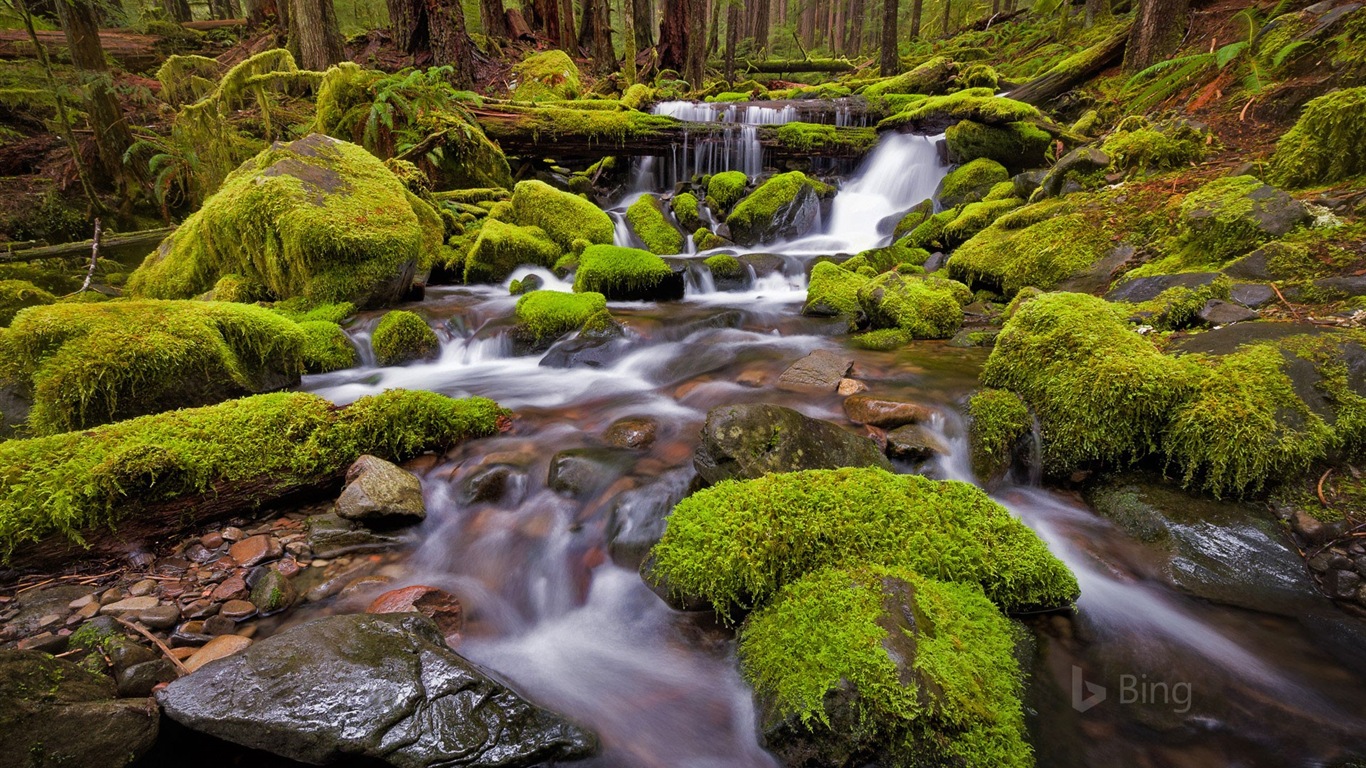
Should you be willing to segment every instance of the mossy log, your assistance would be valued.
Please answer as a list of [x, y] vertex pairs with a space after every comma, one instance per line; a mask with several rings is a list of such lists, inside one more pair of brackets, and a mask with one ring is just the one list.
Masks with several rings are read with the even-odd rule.
[[745, 73], [781, 74], [788, 73], [838, 73], [856, 70], [858, 65], [845, 59], [804, 59], [802, 60], [739, 60], [734, 63], [738, 72]]
[[1043, 105], [1081, 84], [1085, 83], [1105, 69], [1121, 61], [1128, 40], [1129, 26], [1125, 25], [1105, 40], [1065, 59], [1042, 75], [1009, 92], [1008, 98], [1038, 106]]
[[[142, 258], [152, 251], [169, 235], [174, 231], [174, 226], [126, 233], [103, 235], [100, 242], [100, 248], [103, 257], [117, 260], [124, 256]], [[0, 263], [21, 262], [63, 258], [86, 257], [90, 254], [93, 241], [88, 239], [69, 243], [10, 250], [0, 253]]]

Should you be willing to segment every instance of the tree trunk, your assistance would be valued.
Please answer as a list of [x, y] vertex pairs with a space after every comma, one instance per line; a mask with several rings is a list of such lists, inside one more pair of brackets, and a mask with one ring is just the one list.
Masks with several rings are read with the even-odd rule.
[[724, 78], [728, 84], [733, 84], [735, 79], [735, 50], [741, 30], [743, 8], [738, 3], [732, 2], [727, 5], [726, 32], [726, 39], [724, 55]]
[[[690, 0], [693, 8], [689, 18], [690, 38], [698, 43], [689, 47], [685, 74], [687, 80], [697, 88], [702, 88], [705, 72], [705, 63], [709, 54], [700, 43], [707, 38], [707, 24], [708, 20], [706, 0]], [[716, 49], [714, 44], [712, 50]]]
[[480, 5], [481, 24], [485, 35], [496, 38], [505, 39], [509, 37], [509, 30], [503, 0], [481, 0]]
[[1125, 57], [1125, 68], [1131, 71], [1142, 70], [1167, 58], [1178, 48], [1186, 33], [1189, 22], [1189, 0], [1140, 0], [1138, 11], [1130, 35]]
[[622, 7], [623, 31], [622, 29], [623, 53], [622, 78], [625, 85], [629, 86], [635, 83], [637, 78], [636, 61], [638, 53], [636, 38], [636, 25], [635, 10], [633, 0], [623, 0]]
[[661, 69], [671, 69], [681, 73], [686, 68], [689, 31], [689, 22], [688, 13], [693, 0], [664, 0], [663, 16], [660, 22], [658, 50]]
[[558, 0], [558, 9], [559, 31], [557, 36], [559, 47], [572, 57], [576, 55], [579, 45], [575, 34], [574, 21], [573, 0]]
[[899, 74], [898, 35], [898, 0], [884, 0], [880, 64], [880, 71], [884, 77]]
[[920, 37], [923, 6], [923, 0], [912, 0], [909, 37], [913, 40]]
[[605, 74], [615, 69], [615, 55], [611, 37], [610, 15], [607, 0], [584, 0], [582, 20], [579, 37], [580, 43], [588, 48], [592, 61], [594, 70], [599, 74]]
[[634, 22], [634, 41], [637, 52], [648, 49], [654, 45], [655, 11], [654, 0], [626, 0], [630, 4]]
[[345, 59], [344, 44], [336, 18], [333, 0], [291, 0], [289, 19], [289, 49], [296, 53], [296, 58], [300, 67], [308, 70], [321, 71]]
[[862, 50], [862, 43], [865, 13], [865, 0], [853, 0], [849, 14], [849, 27], [845, 40], [844, 51], [858, 55]]
[[82, 80], [90, 126], [93, 132], [101, 167], [107, 178], [118, 186], [125, 187], [129, 177], [123, 162], [123, 155], [133, 142], [131, 132], [113, 91], [112, 82], [100, 39], [95, 4], [89, 0], [58, 0], [57, 5], [58, 17], [67, 41], [69, 55]]
[[756, 55], [765, 56], [769, 45], [769, 29], [771, 17], [771, 5], [770, 0], [750, 0], [756, 4], [755, 25], [753, 36]]
[[944, 0], [944, 6], [942, 20], [942, 37], [946, 38], [950, 36], [951, 12], [951, 0]]
[[1086, 0], [1085, 7], [1085, 28], [1091, 28], [1099, 21], [1110, 16], [1110, 4], [1109, 0]]
[[[703, 30], [703, 34], [697, 39], [707, 39], [706, 49], [702, 57], [703, 61], [718, 52], [720, 47], [721, 7], [722, 0], [696, 0], [701, 10], [700, 17]], [[708, 33], [706, 25], [708, 19], [710, 19], [711, 25]], [[698, 18], [694, 17], [694, 24], [698, 23]]]
[[449, 66], [453, 68], [452, 83], [459, 88], [470, 88], [474, 83], [473, 60], [474, 47], [468, 35], [462, 4], [457, 0], [420, 0], [426, 8], [429, 41], [433, 66]]
[[278, 18], [279, 14], [276, 0], [244, 0], [245, 16], [249, 27], [256, 27], [265, 24], [268, 19]]
[[[178, 22], [184, 22], [192, 20], [192, 15], [190, 7], [187, 0], [163, 0], [162, 5], [167, 15], [168, 19]], [[66, 0], [57, 0], [57, 4], [59, 5]]]

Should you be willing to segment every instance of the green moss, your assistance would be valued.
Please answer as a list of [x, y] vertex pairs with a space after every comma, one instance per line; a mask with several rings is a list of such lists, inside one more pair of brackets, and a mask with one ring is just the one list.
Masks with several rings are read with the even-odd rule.
[[942, 205], [949, 208], [971, 202], [979, 201], [997, 184], [1010, 180], [1010, 175], [1006, 168], [998, 162], [987, 158], [978, 158], [955, 168], [944, 177], [940, 187], [938, 196]]
[[629, 109], [640, 110], [656, 99], [656, 94], [654, 89], [642, 83], [637, 83], [627, 88], [621, 98], [622, 105]]
[[[1283, 194], [1251, 176], [1217, 178], [1187, 195], [1181, 205], [1181, 231], [1174, 244], [1173, 255], [1140, 268], [1134, 274], [1160, 274], [1167, 271], [1180, 271], [1201, 266], [1220, 266], [1230, 258], [1244, 254], [1273, 239], [1277, 236], [1263, 227], [1261, 216], [1269, 207], [1282, 205]], [[1294, 201], [1287, 200], [1288, 205], [1295, 205]]]
[[511, 200], [513, 221], [524, 226], [539, 226], [548, 237], [566, 251], [572, 249], [575, 240], [581, 239], [593, 244], [612, 244], [614, 234], [614, 226], [610, 216], [589, 201], [581, 197], [557, 190], [544, 182], [529, 180], [517, 183]]
[[[474, 437], [493, 434], [504, 411], [492, 401], [480, 398], [455, 400], [430, 392], [390, 391], [339, 409], [321, 397], [296, 392], [261, 395], [210, 406], [147, 416], [78, 432], [0, 443], [0, 548], [7, 560], [21, 546], [60, 534], [81, 545], [84, 531], [115, 526], [148, 504], [258, 481], [264, 488], [287, 489], [338, 475], [364, 452], [397, 461]], [[263, 490], [262, 502], [270, 501], [270, 490]]]
[[834, 191], [832, 187], [809, 177], [798, 170], [770, 177], [736, 205], [727, 218], [726, 223], [731, 228], [732, 237], [737, 243], [748, 244], [759, 242], [774, 234], [770, 231], [781, 212], [807, 190], [819, 197], [829, 196]]
[[638, 249], [608, 245], [593, 245], [584, 250], [577, 266], [573, 288], [575, 292], [597, 292], [613, 299], [650, 291], [672, 275], [671, 267], [657, 255]]
[[944, 231], [948, 224], [958, 217], [960, 210], [956, 208], [949, 208], [926, 218], [911, 230], [909, 234], [899, 241], [909, 247], [925, 249], [946, 249], [947, 241], [944, 235]]
[[933, 276], [905, 275], [898, 272], [887, 272], [876, 277], [857, 290], [859, 304], [868, 317], [874, 328], [899, 328], [915, 338], [927, 339], [948, 338], [961, 327], [963, 316], [962, 306], [971, 300], [971, 293], [967, 287], [955, 281]]
[[490, 218], [480, 228], [474, 243], [464, 261], [464, 279], [466, 283], [495, 282], [503, 280], [519, 266], [526, 265], [549, 267], [564, 253], [562, 247], [551, 239], [539, 227], [514, 225]]
[[799, 150], [820, 150], [839, 149], [859, 153], [868, 152], [877, 142], [876, 131], [870, 128], [838, 128], [834, 125], [791, 122], [777, 127], [777, 138], [780, 145]]
[[674, 196], [669, 203], [674, 215], [680, 226], [686, 231], [694, 231], [703, 226], [698, 199], [692, 192], [685, 192]]
[[694, 233], [694, 243], [698, 251], [704, 251], [723, 247], [731, 243], [724, 239], [704, 227], [700, 227]]
[[439, 353], [440, 345], [438, 337], [422, 317], [410, 311], [396, 310], [385, 314], [374, 330], [371, 343], [378, 363], [383, 366], [398, 365], [420, 359], [433, 357]]
[[513, 67], [512, 72], [515, 83], [512, 96], [519, 101], [569, 100], [577, 98], [581, 92], [581, 80], [579, 70], [571, 58], [561, 50], [554, 49], [530, 55]]
[[725, 481], [687, 497], [674, 508], [663, 537], [653, 550], [653, 577], [680, 594], [702, 597], [725, 615], [735, 606], [761, 606], [794, 580], [827, 567], [855, 567], [872, 564], [907, 568], [929, 578], [980, 585], [991, 599], [1008, 610], [1036, 606], [1061, 606], [1071, 603], [1079, 593], [1075, 578], [1032, 531], [974, 486], [952, 481], [933, 481], [920, 476], [896, 475], [877, 468], [849, 468], [777, 474], [746, 481]]
[[[1015, 640], [1010, 622], [972, 585], [940, 583], [901, 568], [822, 569], [784, 587], [774, 604], [752, 615], [740, 634], [738, 651], [745, 676], [761, 699], [770, 701], [777, 716], [794, 718], [816, 737], [855, 741], [868, 753], [886, 754], [890, 765], [954, 765], [966, 768], [1032, 767], [1032, 752], [1025, 739], [1020, 670], [1014, 656]], [[843, 700], [849, 686], [856, 690], [852, 712], [833, 722], [828, 708]], [[824, 732], [839, 723], [839, 735]], [[853, 724], [853, 734], [842, 730]]]
[[710, 271], [714, 278], [721, 279], [738, 279], [744, 277], [746, 273], [746, 267], [739, 259], [732, 255], [726, 254], [717, 254], [704, 260], [705, 267]]
[[9, 325], [19, 311], [28, 307], [45, 305], [54, 303], [56, 299], [53, 295], [29, 282], [20, 280], [0, 280], [0, 326]]
[[324, 320], [310, 320], [299, 323], [299, 328], [305, 333], [306, 337], [301, 353], [305, 371], [312, 374], [324, 373], [354, 367], [359, 362], [357, 354], [346, 333], [337, 323]]
[[984, 479], [989, 479], [1009, 468], [1012, 458], [1012, 450], [1017, 441], [1032, 429], [1033, 422], [1027, 406], [1021, 398], [1013, 392], [997, 389], [982, 389], [973, 394], [968, 404], [969, 430], [972, 464], [975, 474]]
[[201, 405], [244, 394], [281, 388], [298, 380], [306, 336], [297, 324], [259, 306], [218, 302], [119, 301], [94, 304], [57, 304], [24, 312], [16, 318], [5, 341], [4, 377], [32, 394], [33, 408], [27, 424], [36, 434], [50, 434], [178, 407]]
[[912, 340], [910, 334], [898, 328], [891, 329], [881, 329], [851, 336], [848, 341], [857, 348], [875, 351], [889, 351], [901, 348]]
[[554, 340], [567, 333], [581, 329], [600, 313], [606, 312], [606, 297], [600, 293], [567, 293], [545, 290], [538, 290], [524, 294], [517, 302], [515, 312], [522, 333], [534, 344], [540, 344]]
[[1000, 77], [996, 70], [990, 64], [978, 63], [963, 68], [958, 75], [958, 82], [961, 87], [966, 89], [975, 88], [986, 88], [996, 90], [1000, 81]]
[[662, 204], [658, 198], [651, 194], [644, 194], [627, 209], [626, 218], [634, 234], [640, 238], [650, 252], [660, 255], [669, 255], [681, 253], [684, 249], [685, 243], [684, 235], [665, 215]]
[[864, 251], [841, 264], [844, 269], [854, 271], [865, 265], [871, 267], [876, 275], [898, 267], [923, 265], [930, 256], [929, 252], [921, 248], [914, 248], [897, 241], [891, 245]]
[[1030, 220], [1032, 216], [1057, 212], [1057, 207], [1042, 211], [1038, 203], [1003, 215], [992, 225], [974, 235], [955, 250], [947, 263], [951, 275], [972, 285], [986, 284], [1008, 297], [1027, 285], [1047, 289], [1096, 262], [1113, 247], [1109, 232], [1081, 213], [1056, 215], [1017, 229], [1011, 227]]
[[809, 315], [841, 315], [853, 317], [861, 310], [858, 295], [859, 290], [870, 282], [868, 278], [830, 262], [820, 262], [814, 265], [808, 284], [807, 297], [802, 312]]
[[254, 303], [273, 299], [267, 287], [256, 281], [238, 274], [228, 274], [219, 278], [214, 285], [211, 293], [213, 300], [244, 303]]
[[707, 199], [719, 213], [727, 213], [738, 202], [744, 197], [748, 183], [748, 179], [744, 173], [739, 171], [727, 171], [710, 176], [707, 186]]
[[1212, 299], [1229, 300], [1232, 281], [1222, 275], [1209, 284], [1195, 288], [1177, 286], [1167, 289], [1152, 300], [1132, 305], [1135, 315], [1147, 324], [1162, 330], [1181, 330], [1194, 323], [1200, 310]]
[[995, 95], [989, 88], [972, 88], [945, 96], [932, 96], [911, 105], [908, 109], [883, 120], [877, 125], [878, 131], [907, 128], [917, 129], [934, 125], [948, 125], [964, 120], [990, 125], [1003, 125], [1024, 121], [1037, 121], [1041, 116], [1039, 110], [1031, 105]]
[[1052, 145], [1052, 137], [1046, 132], [1029, 122], [1013, 122], [1000, 126], [986, 125], [968, 120], [964, 120], [946, 129], [945, 135], [951, 158], [958, 162], [968, 162], [980, 158], [993, 160], [1011, 169], [1018, 170], [1041, 167], [1045, 164], [1048, 152]]
[[224, 275], [237, 274], [261, 284], [279, 299], [304, 296], [319, 302], [351, 301], [363, 307], [390, 299], [404, 273], [433, 258], [442, 233], [431, 231], [432, 211], [420, 218], [416, 206], [423, 206], [382, 163], [360, 147], [315, 134], [299, 141], [272, 146], [233, 171], [201, 210], [190, 216], [130, 277], [127, 289], [132, 296], [151, 298], [190, 298], [206, 292]]
[[1305, 107], [1298, 121], [1279, 141], [1271, 161], [1270, 178], [1279, 184], [1295, 187], [1329, 183], [1366, 173], [1366, 86], [1330, 92], [1311, 100]]
[[[961, 243], [967, 240], [994, 222], [1001, 215], [1022, 205], [1025, 201], [1012, 197], [1005, 199], [977, 202], [963, 206], [957, 217], [946, 225], [943, 233], [949, 242]], [[1006, 182], [996, 186], [1001, 187], [1010, 184]]]
[[928, 95], [940, 93], [946, 90], [957, 66], [946, 57], [933, 57], [923, 62], [910, 71], [880, 80], [862, 89], [859, 94], [871, 102], [893, 94], [919, 94]]
[[896, 225], [893, 235], [894, 241], [899, 240], [911, 232], [935, 214], [934, 207], [934, 200], [926, 199], [912, 208], [901, 217]]
[[1161, 132], [1147, 127], [1131, 131], [1117, 131], [1106, 139], [1101, 149], [1111, 160], [1115, 170], [1144, 172], [1177, 168], [1204, 159], [1206, 146], [1197, 132], [1192, 130], [1183, 132]]

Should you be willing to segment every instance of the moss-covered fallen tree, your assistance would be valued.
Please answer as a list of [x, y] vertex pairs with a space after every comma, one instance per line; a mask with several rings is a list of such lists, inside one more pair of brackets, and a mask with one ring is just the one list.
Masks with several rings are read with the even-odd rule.
[[338, 485], [347, 467], [363, 453], [398, 461], [496, 431], [504, 410], [483, 397], [458, 400], [434, 393], [394, 390], [339, 408], [319, 396], [300, 393], [266, 394], [206, 407], [147, 416], [83, 431], [0, 443], [0, 551], [5, 561], [21, 565], [61, 562], [83, 552], [111, 554], [210, 520], [248, 512], [282, 498]]

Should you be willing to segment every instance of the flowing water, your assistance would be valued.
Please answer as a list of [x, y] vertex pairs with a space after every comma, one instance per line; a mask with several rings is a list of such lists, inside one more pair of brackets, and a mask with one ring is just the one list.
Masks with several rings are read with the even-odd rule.
[[[943, 173], [934, 138], [889, 135], [857, 172], [845, 178], [820, 232], [764, 250], [782, 255], [781, 267], [742, 292], [721, 292], [694, 274], [683, 301], [665, 304], [615, 303], [609, 307], [630, 331], [597, 366], [555, 367], [556, 354], [515, 356], [507, 336], [514, 300], [504, 286], [431, 289], [419, 306], [444, 338], [440, 359], [402, 367], [354, 369], [305, 379], [305, 388], [342, 403], [396, 386], [491, 397], [519, 414], [511, 433], [467, 443], [421, 470], [429, 514], [405, 563], [405, 583], [437, 585], [461, 596], [471, 623], [461, 651], [540, 702], [593, 728], [604, 744], [591, 766], [775, 766], [759, 744], [749, 690], [737, 671], [732, 632], [703, 614], [674, 612], [646, 587], [634, 569], [661, 513], [682, 497], [692, 476], [691, 455], [708, 409], [736, 402], [773, 402], [844, 424], [840, 397], [785, 393], [772, 386], [781, 370], [814, 349], [842, 347], [842, 323], [801, 317], [806, 265], [817, 255], [856, 251], [886, 243], [878, 222], [932, 195]], [[1023, 484], [998, 489], [995, 497], [1039, 533], [1079, 576], [1083, 594], [1076, 615], [1027, 617], [1037, 652], [1026, 697], [1040, 766], [1318, 766], [1366, 746], [1366, 629], [1308, 591], [1274, 612], [1212, 604], [1183, 594], [1161, 568], [1167, 554], [1124, 533], [1071, 496]], [[942, 415], [933, 425], [951, 452], [926, 466], [900, 465], [898, 469], [971, 482], [960, 412], [987, 352], [925, 342], [892, 352], [852, 351], [857, 376], [877, 394], [938, 404]], [[665, 161], [672, 176], [735, 167], [753, 174], [756, 149], [739, 129], [721, 147]], [[571, 496], [553, 491], [547, 480], [558, 452], [584, 448], [600, 469]], [[616, 419], [644, 416], [658, 423], [657, 439], [646, 451], [604, 451], [603, 432]], [[714, 105], [661, 105], [691, 119], [776, 122], [787, 112], [744, 116]], [[569, 290], [569, 284], [543, 270], [521, 270], [514, 278], [536, 271], [549, 290]], [[642, 172], [634, 194], [669, 184]], [[352, 330], [359, 347], [367, 349], [369, 320]], [[1238, 556], [1214, 531], [1210, 546]]]

